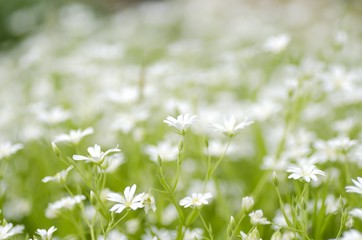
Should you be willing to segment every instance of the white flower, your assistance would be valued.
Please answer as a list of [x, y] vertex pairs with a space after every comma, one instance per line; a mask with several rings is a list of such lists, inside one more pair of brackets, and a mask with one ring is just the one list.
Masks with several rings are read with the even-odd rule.
[[79, 161], [80, 161], [84, 160], [88, 162], [92, 162], [96, 164], [102, 164], [104, 160], [104, 159], [108, 154], [121, 151], [118, 147], [110, 149], [105, 152], [103, 152], [101, 151], [101, 147], [97, 144], [95, 144], [94, 147], [88, 147], [87, 151], [91, 155], [88, 157], [80, 155], [73, 155], [73, 159]]
[[220, 132], [229, 137], [233, 137], [243, 129], [248, 126], [254, 123], [253, 121], [249, 121], [246, 117], [243, 122], [237, 123], [234, 115], [232, 115], [227, 119], [228, 118], [224, 118], [223, 123], [223, 125], [211, 123], [212, 127], [217, 131]]
[[136, 187], [135, 183], [132, 187], [126, 187], [124, 191], [124, 196], [121, 195], [116, 193], [109, 193], [107, 197], [107, 200], [118, 203], [114, 205], [114, 206], [109, 210], [117, 213], [121, 213], [125, 208], [130, 208], [133, 210], [144, 207], [143, 203], [143, 199], [144, 193], [139, 194], [135, 196]]
[[13, 144], [9, 142], [5, 142], [5, 143], [0, 144], [0, 160], [4, 158], [8, 157], [15, 153], [19, 150], [23, 148], [23, 145], [21, 144]]
[[55, 137], [54, 142], [69, 142], [74, 144], [78, 144], [80, 142], [83, 137], [93, 134], [93, 128], [86, 128], [86, 129], [82, 131], [81, 129], [74, 130], [70, 130], [69, 134], [61, 134]]
[[128, 239], [126, 235], [123, 234], [116, 230], [111, 230], [113, 231], [110, 231], [106, 238], [102, 235], [98, 236], [97, 240], [126, 240]]
[[46, 210], [46, 211], [45, 215], [49, 218], [56, 218], [59, 214], [62, 209], [71, 210], [73, 209], [75, 205], [79, 204], [84, 200], [87, 198], [83, 195], [76, 195], [73, 197], [66, 197], [59, 200], [55, 202], [49, 204]]
[[286, 34], [280, 34], [280, 35], [269, 37], [265, 42], [263, 46], [263, 47], [265, 50], [266, 51], [274, 53], [279, 53], [285, 49], [288, 45], [290, 41], [290, 36]]
[[261, 210], [256, 210], [249, 214], [250, 220], [252, 225], [259, 225], [259, 224], [263, 225], [270, 224], [270, 222], [264, 217], [263, 216], [263, 211]]
[[349, 213], [350, 216], [361, 219], [362, 221], [362, 209], [358, 208], [353, 208], [355, 209], [352, 209]]
[[167, 124], [171, 127], [174, 128], [177, 133], [181, 135], [185, 135], [189, 130], [192, 124], [195, 123], [197, 116], [195, 115], [185, 114], [181, 114], [175, 119], [174, 117], [168, 116], [163, 122]]
[[355, 186], [347, 186], [346, 188], [346, 192], [353, 193], [361, 194], [362, 196], [362, 179], [361, 177], [357, 177], [357, 181], [352, 179], [352, 183], [353, 182]]
[[59, 172], [54, 176], [48, 176], [42, 179], [42, 182], [45, 183], [52, 181], [53, 182], [59, 182], [57, 183], [65, 182], [66, 178], [68, 174], [73, 168], [73, 166], [71, 166], [66, 169]]
[[325, 176], [325, 172], [322, 171], [318, 169], [313, 165], [304, 165], [301, 167], [292, 167], [287, 170], [287, 172], [293, 173], [289, 175], [288, 178], [298, 179], [302, 178], [303, 179], [307, 182], [310, 182], [311, 178], [313, 181], [317, 181], [318, 180], [317, 175], [320, 175]]
[[155, 200], [154, 198], [151, 194], [147, 193], [145, 193], [142, 198], [142, 204], [144, 207], [144, 211], [145, 209], [146, 215], [151, 209], [154, 213], [156, 210]]
[[124, 157], [125, 156], [121, 153], [117, 153], [115, 154], [110, 156], [106, 156], [102, 164], [101, 165], [102, 169], [104, 169], [104, 172], [108, 173], [112, 173], [113, 172], [121, 165], [125, 162]]
[[184, 206], [184, 208], [193, 207], [195, 207], [203, 205], [208, 204], [207, 198], [208, 199], [212, 197], [212, 194], [210, 193], [202, 194], [204, 193], [193, 193], [191, 197], [189, 196], [186, 197], [181, 200], [180, 199], [179, 205]]
[[42, 240], [51, 240], [52, 238], [52, 234], [58, 229], [53, 226], [47, 230], [45, 229], [37, 229], [36, 233], [40, 236]]
[[242, 231], [240, 231], [240, 235], [242, 239], [243, 240], [261, 240], [260, 235], [256, 227], [250, 234], [247, 234]]
[[160, 142], [155, 146], [153, 145], [149, 145], [145, 146], [144, 151], [149, 156], [152, 161], [157, 162], [158, 157], [159, 155], [163, 162], [164, 161], [173, 161], [177, 159], [178, 149], [177, 145], [172, 144], [170, 141], [165, 140], [165, 141]]
[[70, 117], [70, 112], [63, 109], [64, 108], [58, 107], [54, 107], [56, 108], [51, 109], [48, 111], [47, 111], [43, 109], [38, 109], [36, 112], [37, 117], [40, 121], [48, 124], [53, 125], [63, 122], [69, 119]]
[[344, 232], [341, 238], [339, 239], [342, 240], [361, 240], [362, 238], [362, 233], [361, 233], [358, 231], [354, 229], [351, 229], [351, 230]]
[[5, 225], [1, 226], [0, 227], [0, 238], [1, 240], [10, 238], [11, 237], [15, 235], [19, 234], [23, 232], [24, 226], [20, 225], [15, 226], [14, 227], [12, 223], [6, 223]]
[[185, 233], [184, 240], [196, 240], [203, 239], [203, 233], [204, 233], [203, 229], [197, 228], [193, 229], [186, 229]]

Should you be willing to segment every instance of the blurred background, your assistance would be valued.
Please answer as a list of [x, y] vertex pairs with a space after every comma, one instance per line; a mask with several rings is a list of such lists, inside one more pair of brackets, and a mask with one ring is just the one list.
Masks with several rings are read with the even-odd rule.
[[[48, 25], [54, 20], [59, 12], [58, 10], [63, 6], [72, 3], [80, 3], [91, 8], [97, 13], [101, 15], [109, 15], [121, 9], [127, 8], [144, 2], [168, 1], [166, 0], [63, 0], [65, 1], [57, 0], [52, 1], [44, 0], [10, 0], [12, 1], [0, 0], [0, 50], [8, 48], [12, 46], [41, 26]], [[349, 10], [358, 12], [362, 15], [362, 0], [343, 0], [325, 1], [321, 0], [321, 5], [326, 4], [343, 4]], [[257, 0], [259, 1], [250, 0], [251, 4], [260, 4], [287, 3], [293, 1], [283, 0]]]
[[2, 0], [0, 2], [0, 50], [10, 47], [44, 24], [51, 24], [52, 20], [58, 12], [59, 8], [70, 3], [80, 3], [94, 9], [98, 14], [110, 14], [123, 8], [126, 8], [141, 2], [159, 1], [161, 0], [67, 0], [63, 1], [59, 0], [52, 1], [44, 0], [14, 0], [10, 1]]

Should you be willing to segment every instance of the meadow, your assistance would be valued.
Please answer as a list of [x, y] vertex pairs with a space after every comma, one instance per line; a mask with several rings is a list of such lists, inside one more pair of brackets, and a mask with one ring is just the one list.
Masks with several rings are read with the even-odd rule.
[[[362, 73], [361, 60], [362, 46], [361, 9], [346, 1], [310, 1], [182, 0], [138, 3], [110, 14], [104, 14], [87, 5], [70, 2], [49, 12], [47, 20], [15, 45], [0, 51], [0, 239], [161, 240], [193, 240], [197, 239], [222, 240], [290, 240], [294, 239], [313, 240], [331, 239], [362, 240]], [[38, 8], [34, 7], [15, 13], [11, 21], [13, 29], [26, 25]]]

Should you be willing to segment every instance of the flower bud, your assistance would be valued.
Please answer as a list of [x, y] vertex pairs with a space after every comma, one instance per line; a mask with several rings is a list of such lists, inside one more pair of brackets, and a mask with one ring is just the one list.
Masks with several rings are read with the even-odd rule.
[[252, 197], [247, 196], [247, 197], [242, 198], [242, 202], [241, 207], [243, 212], [247, 212], [251, 211], [254, 205], [254, 201]]
[[61, 156], [61, 151], [60, 150], [54, 142], [51, 142], [52, 147], [53, 151], [58, 158]]
[[277, 174], [274, 170], [273, 172], [272, 179], [273, 179], [273, 183], [275, 187], [278, 187], [279, 183], [278, 179]]

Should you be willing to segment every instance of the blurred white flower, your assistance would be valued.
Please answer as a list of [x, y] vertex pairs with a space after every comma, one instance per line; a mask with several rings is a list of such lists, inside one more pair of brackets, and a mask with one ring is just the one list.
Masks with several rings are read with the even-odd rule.
[[270, 37], [264, 42], [263, 47], [265, 51], [273, 53], [277, 53], [275, 54], [282, 52], [288, 45], [290, 41], [290, 36], [286, 34], [281, 34], [279, 35]]
[[51, 240], [52, 238], [53, 233], [58, 229], [53, 226], [47, 230], [45, 229], [37, 229], [36, 233], [40, 236], [42, 240]]
[[156, 145], [146, 145], [144, 149], [144, 152], [148, 155], [152, 161], [157, 162], [157, 159], [159, 155], [162, 160], [163, 161], [174, 161], [177, 159], [178, 149], [178, 148], [176, 144], [172, 144], [172, 142], [167, 140], [165, 140], [160, 142]]
[[357, 181], [353, 179], [352, 178], [352, 182], [353, 182], [355, 186], [346, 186], [346, 192], [352, 193], [356, 193], [362, 195], [362, 179], [361, 177], [357, 177]]
[[64, 108], [58, 107], [56, 107], [47, 111], [43, 109], [39, 109], [35, 110], [34, 108], [37, 117], [41, 122], [46, 123], [50, 125], [54, 125], [65, 121], [69, 119], [70, 117], [70, 112], [63, 109]]
[[257, 210], [252, 212], [249, 214], [251, 224], [254, 225], [260, 225], [258, 224], [263, 225], [270, 224], [270, 222], [264, 217], [263, 216], [263, 211], [261, 210]]
[[117, 213], [121, 213], [125, 208], [130, 208], [133, 210], [144, 207], [143, 202], [143, 198], [145, 193], [140, 193], [142, 194], [135, 195], [136, 187], [135, 183], [132, 187], [126, 187], [124, 191], [124, 196], [121, 195], [116, 193], [109, 193], [107, 197], [107, 200], [117, 203], [109, 210]]
[[13, 224], [11, 223], [6, 223], [4, 220], [4, 224], [1, 226], [0, 227], [0, 239], [7, 239], [15, 235], [22, 233], [24, 229], [24, 226], [20, 225], [13, 226]]
[[185, 233], [184, 240], [199, 240], [203, 239], [203, 231], [204, 233], [203, 229], [197, 228], [193, 229], [186, 229]]
[[77, 161], [83, 161], [92, 162], [96, 164], [102, 164], [106, 156], [111, 153], [119, 152], [121, 151], [118, 147], [110, 149], [105, 152], [103, 152], [101, 151], [101, 147], [97, 144], [95, 144], [94, 147], [88, 147], [87, 151], [91, 155], [88, 157], [80, 155], [73, 155], [73, 159]]
[[311, 178], [313, 181], [317, 181], [318, 180], [317, 175], [320, 175], [325, 176], [325, 172], [322, 171], [316, 168], [316, 166], [312, 165], [304, 165], [301, 167], [292, 167], [287, 170], [287, 172], [291, 173], [293, 173], [288, 176], [289, 180], [290, 178], [297, 179], [302, 179], [307, 182], [310, 182]]
[[362, 209], [360, 208], [355, 208], [353, 209], [349, 212], [349, 214], [350, 216], [358, 218], [361, 220], [362, 220]]
[[211, 124], [214, 129], [219, 132], [220, 132], [229, 137], [233, 137], [243, 129], [248, 126], [254, 123], [253, 121], [249, 121], [246, 117], [242, 122], [239, 123], [238, 124], [234, 115], [232, 115], [228, 118], [224, 118], [223, 123], [223, 125], [212, 123]]
[[246, 196], [247, 197], [243, 197], [242, 200], [241, 207], [244, 212], [248, 212], [253, 208], [254, 204], [254, 199], [252, 197]]
[[13, 144], [9, 142], [5, 142], [5, 143], [0, 144], [0, 160], [8, 157], [12, 155], [18, 151], [19, 150], [23, 148], [23, 145], [21, 144]]
[[65, 197], [55, 202], [49, 204], [47, 208], [45, 213], [46, 217], [51, 218], [55, 218], [60, 214], [62, 209], [71, 210], [73, 209], [75, 205], [79, 204], [84, 200], [87, 198], [83, 195], [76, 195], [72, 197]]
[[121, 233], [117, 230], [113, 230], [108, 233], [107, 238], [106, 238], [102, 235], [98, 236], [97, 240], [128, 240], [127, 236], [122, 233]]
[[53, 141], [56, 143], [59, 142], [69, 142], [74, 144], [78, 144], [81, 140], [84, 137], [93, 134], [93, 128], [87, 128], [84, 130], [79, 129], [77, 130], [70, 130], [70, 133], [68, 134], [61, 134], [55, 137]]
[[243, 240], [263, 240], [260, 237], [259, 231], [258, 231], [256, 227], [251, 233], [247, 234], [242, 231], [240, 231], [240, 235], [242, 239]]
[[101, 163], [101, 168], [104, 169], [104, 172], [109, 173], [111, 173], [115, 171], [121, 165], [125, 162], [124, 158], [124, 154], [120, 153], [117, 153], [110, 156], [106, 156], [102, 164]]
[[344, 232], [341, 238], [339, 239], [342, 240], [361, 240], [362, 238], [362, 233], [354, 229], [351, 229], [351, 230]]
[[145, 193], [143, 196], [141, 202], [142, 200], [142, 204], [144, 207], [144, 211], [145, 209], [146, 215], [151, 209], [154, 213], [156, 211], [155, 198], [149, 193]]
[[51, 182], [49, 181], [60, 183], [66, 182], [65, 181], [68, 174], [73, 168], [73, 166], [71, 166], [66, 169], [59, 172], [54, 176], [48, 176], [43, 178], [42, 181], [44, 183]]
[[178, 116], [177, 116], [176, 120], [174, 117], [168, 116], [163, 122], [174, 129], [177, 133], [181, 135], [185, 135], [190, 129], [191, 125], [195, 123], [196, 121], [197, 116], [195, 115], [191, 115], [187, 113], [188, 114], [182, 114]]
[[206, 194], [200, 193], [194, 193], [190, 196], [192, 197], [188, 196], [186, 197], [181, 200], [180, 199], [179, 205], [183, 206], [184, 208], [193, 207], [197, 207], [203, 205], [208, 204], [208, 202], [207, 200], [212, 197], [212, 194], [210, 193], [204, 193]]
[[338, 138], [331, 139], [327, 141], [317, 140], [314, 145], [317, 151], [314, 155], [317, 160], [318, 158], [318, 162], [323, 163], [327, 161], [335, 161], [339, 160], [340, 161], [345, 160], [348, 154], [353, 148], [357, 143], [357, 141], [356, 140], [352, 140], [347, 137], [336, 137]]

